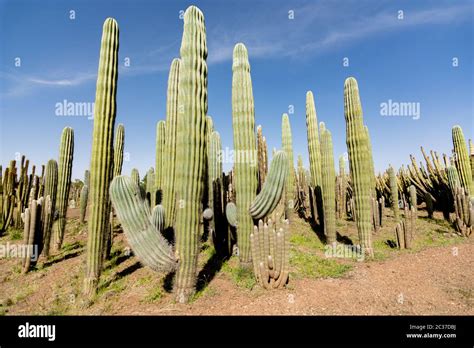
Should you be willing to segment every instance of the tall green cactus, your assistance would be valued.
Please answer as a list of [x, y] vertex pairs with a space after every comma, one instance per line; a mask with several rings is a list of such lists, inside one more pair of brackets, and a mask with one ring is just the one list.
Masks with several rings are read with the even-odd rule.
[[84, 224], [85, 218], [87, 207], [87, 205], [89, 190], [87, 185], [83, 185], [80, 196], [80, 222]]
[[311, 176], [310, 202], [314, 222], [322, 224], [322, 212], [321, 205], [322, 207], [321, 176], [321, 164], [320, 141], [317, 116], [314, 100], [314, 96], [311, 90], [306, 93], [306, 118], [307, 134], [309, 158]]
[[104, 23], [101, 46], [96, 92], [92, 146], [92, 152], [90, 168], [90, 181], [89, 230], [87, 246], [86, 275], [84, 281], [84, 292], [89, 298], [95, 294], [102, 268], [104, 249], [104, 243], [107, 237], [110, 205], [109, 200], [109, 188], [113, 173], [113, 140], [116, 111], [116, 87], [118, 71], [119, 28], [114, 18], [107, 18]]
[[74, 133], [72, 128], [66, 126], [62, 133], [59, 158], [58, 179], [58, 186], [57, 199], [59, 216], [56, 224], [55, 225], [55, 237], [54, 246], [55, 250], [60, 250], [63, 241], [66, 222], [66, 215], [68, 204], [69, 194], [71, 183], [71, 178], [73, 161], [74, 147]]
[[43, 252], [45, 257], [49, 257], [51, 236], [52, 225], [54, 216], [56, 211], [56, 202], [58, 182], [58, 166], [55, 160], [51, 159], [47, 163], [45, 175], [44, 194], [45, 197], [48, 196], [50, 197], [51, 211], [51, 215], [49, 219], [44, 219], [43, 225]]
[[462, 129], [460, 126], [457, 125], [452, 128], [452, 135], [454, 150], [455, 155], [456, 153], [455, 161], [456, 167], [458, 171], [459, 176], [461, 185], [464, 189], [467, 194], [474, 198], [474, 186], [473, 182], [471, 169], [469, 161], [469, 156], [467, 151], [467, 147]]
[[469, 152], [470, 162], [472, 177], [473, 183], [474, 181], [474, 145], [471, 139], [469, 139]]
[[153, 167], [150, 167], [150, 168], [147, 173], [145, 179], [145, 186], [146, 196], [151, 208], [152, 208], [156, 205], [156, 201], [155, 180], [155, 172]]
[[161, 120], [157, 123], [156, 132], [156, 142], [155, 165], [155, 180], [154, 184], [155, 186], [155, 190], [156, 204], [161, 204], [162, 198], [162, 189], [164, 177], [163, 175], [163, 171], [165, 159], [164, 157], [165, 153], [165, 146], [166, 126], [165, 121]]
[[125, 136], [125, 132], [123, 124], [118, 124], [115, 137], [114, 144], [114, 162], [113, 169], [114, 173], [113, 176], [115, 177], [121, 175], [123, 162], [124, 144]]
[[397, 178], [394, 169], [390, 166], [388, 170], [389, 177], [390, 191], [391, 202], [395, 220], [398, 222], [399, 218], [399, 206], [398, 187]]
[[363, 116], [357, 81], [352, 77], [345, 79], [344, 90], [344, 109], [346, 124], [346, 142], [348, 150], [351, 178], [352, 178], [355, 207], [356, 223], [362, 250], [370, 257], [374, 257], [371, 233], [372, 228], [371, 201], [371, 194], [372, 190], [370, 173], [371, 159], [368, 150], [368, 143], [367, 134], [364, 130]]
[[414, 185], [410, 185], [409, 189], [410, 199], [410, 204], [411, 206], [410, 208], [412, 211], [413, 209], [416, 214], [417, 210], [417, 193], [416, 188]]
[[446, 170], [447, 176], [450, 189], [454, 198], [457, 188], [461, 186], [459, 178], [457, 169], [453, 166], [451, 165], [446, 168]]
[[235, 192], [237, 211], [237, 242], [239, 254], [239, 258], [242, 266], [247, 267], [251, 266], [251, 257], [250, 235], [253, 231], [254, 224], [251, 216], [248, 211], [250, 205], [256, 196], [258, 182], [256, 161], [257, 157], [255, 130], [254, 102], [250, 69], [247, 50], [244, 44], [238, 42], [233, 49], [232, 106], [233, 137], [235, 154], [234, 161], [234, 172]]
[[167, 216], [165, 223], [165, 228], [172, 226], [175, 219], [176, 203], [175, 191], [176, 171], [176, 155], [178, 108], [178, 86], [180, 63], [180, 59], [174, 58], [171, 64], [168, 80], [166, 112], [166, 127], [165, 131], [166, 135], [163, 173], [162, 188], [163, 193], [162, 204]]
[[201, 11], [195, 6], [189, 6], [185, 12], [184, 17], [184, 27], [180, 52], [181, 56], [178, 96], [178, 115], [176, 169], [176, 181], [177, 203], [176, 220], [174, 226], [179, 265], [175, 281], [175, 291], [178, 302], [188, 302], [195, 291], [197, 265], [199, 250], [198, 245], [201, 227], [200, 223], [204, 183], [206, 115], [207, 111], [207, 50], [204, 17]]
[[84, 185], [90, 186], [90, 172], [89, 170], [85, 170], [84, 177]]
[[336, 178], [335, 174], [332, 138], [330, 131], [325, 128], [325, 124], [321, 121], [320, 125], [321, 153], [321, 169], [322, 175], [321, 180], [322, 187], [324, 230], [327, 243], [332, 244], [336, 242], [336, 233], [335, 194], [335, 182]]
[[267, 151], [261, 124], [257, 128], [257, 139], [258, 161], [258, 181], [259, 191], [262, 189], [265, 181], [268, 170], [267, 165]]
[[346, 203], [347, 205], [346, 196], [347, 184], [345, 170], [345, 158], [342, 154], [339, 158], [339, 167], [340, 187], [338, 200], [339, 204], [339, 210], [340, 218], [345, 218], [346, 214]]
[[286, 152], [289, 165], [289, 171], [285, 188], [286, 201], [287, 207], [285, 207], [291, 209], [294, 207], [295, 191], [295, 178], [294, 159], [292, 141], [292, 136], [290, 123], [289, 119], [288, 114], [284, 113], [282, 116], [282, 149]]

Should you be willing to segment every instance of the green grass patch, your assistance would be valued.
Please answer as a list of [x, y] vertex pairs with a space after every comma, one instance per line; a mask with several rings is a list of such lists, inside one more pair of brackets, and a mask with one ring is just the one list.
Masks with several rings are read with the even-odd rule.
[[292, 234], [290, 237], [290, 243], [293, 245], [306, 248], [324, 250], [324, 246], [316, 235], [309, 236], [305, 234]]
[[256, 282], [255, 276], [252, 268], [242, 268], [232, 263], [233, 259], [223, 264], [222, 269], [223, 272], [229, 274], [230, 277], [234, 284], [241, 288], [251, 289], [255, 286]]
[[313, 278], [335, 278], [343, 276], [347, 272], [352, 269], [351, 265], [344, 264], [340, 263], [333, 259], [328, 259], [322, 258], [314, 254], [297, 251], [290, 251], [290, 264], [293, 270], [291, 273], [297, 278], [302, 278], [306, 277]]
[[11, 241], [22, 240], [23, 238], [23, 230], [19, 229], [10, 229], [9, 232], [9, 237]]
[[158, 301], [161, 300], [164, 295], [164, 291], [161, 285], [160, 285], [158, 286], [157, 286], [152, 289], [151, 290], [145, 298], [144, 301], [146, 303], [153, 303]]

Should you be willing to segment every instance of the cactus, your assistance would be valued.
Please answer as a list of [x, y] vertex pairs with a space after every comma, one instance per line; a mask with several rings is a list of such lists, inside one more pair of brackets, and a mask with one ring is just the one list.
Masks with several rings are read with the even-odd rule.
[[399, 249], [410, 249], [416, 227], [416, 212], [414, 207], [408, 208], [408, 206], [405, 206], [405, 211], [404, 218], [400, 220], [397, 224], [395, 228], [395, 232], [397, 243]]
[[470, 166], [466, 143], [464, 137], [463, 132], [460, 126], [454, 126], [452, 129], [452, 135], [455, 157], [455, 161], [456, 167], [458, 171], [459, 176], [461, 185], [464, 189], [467, 194], [474, 198], [474, 190], [471, 167]]
[[259, 284], [266, 289], [277, 288], [285, 286], [288, 280], [289, 272], [289, 220], [282, 221], [283, 227], [279, 227], [280, 224], [269, 219], [268, 224], [264, 224], [262, 220], [259, 220], [258, 227], [254, 225], [254, 232], [250, 235], [254, 273]]
[[353, 194], [355, 201], [355, 217], [361, 246], [364, 251], [369, 257], [373, 257], [373, 250], [371, 234], [371, 213], [370, 204], [372, 188], [371, 185], [370, 165], [371, 160], [367, 151], [368, 145], [367, 133], [364, 131], [362, 110], [357, 82], [352, 76], [346, 79], [344, 86], [344, 106], [346, 125], [346, 140], [348, 151], [353, 190]]
[[58, 166], [55, 160], [52, 159], [48, 161], [46, 168], [44, 190], [44, 195], [50, 197], [51, 210], [52, 212], [50, 219], [44, 219], [43, 234], [43, 252], [45, 257], [49, 257], [51, 236], [52, 225], [54, 217], [56, 210], [56, 202], [58, 182]]
[[291, 209], [294, 207], [295, 191], [295, 184], [294, 177], [295, 179], [294, 160], [292, 142], [292, 136], [290, 123], [289, 119], [288, 114], [284, 113], [282, 117], [282, 149], [286, 152], [289, 165], [289, 173], [287, 179], [285, 193], [285, 197], [287, 201], [287, 208]]
[[[14, 185], [15, 185], [16, 167], [15, 169], [16, 161], [10, 161], [9, 167], [5, 169], [5, 174], [3, 177], [3, 181], [0, 177], [0, 195], [1, 193], [0, 202], [0, 235], [7, 230], [10, 225], [12, 220], [15, 202]], [[0, 174], [2, 173], [2, 169], [0, 166]]]
[[188, 302], [195, 290], [199, 236], [201, 213], [201, 206], [204, 192], [205, 140], [207, 105], [207, 50], [204, 17], [201, 11], [195, 6], [189, 6], [184, 15], [184, 28], [180, 52], [181, 56], [178, 96], [178, 108], [179, 112], [177, 133], [176, 176], [176, 189], [178, 206], [174, 226], [179, 265], [175, 281], [175, 291], [178, 302]]
[[390, 166], [388, 170], [390, 186], [391, 200], [392, 209], [394, 213], [394, 217], [397, 222], [398, 222], [399, 218], [399, 199], [398, 192], [397, 177], [396, 177], [394, 169]]
[[161, 233], [164, 231], [165, 219], [165, 213], [164, 209], [162, 205], [158, 204], [153, 208], [152, 213], [152, 220], [153, 224], [157, 230], [157, 231]]
[[[222, 147], [219, 132], [213, 131], [210, 136], [208, 147], [208, 178], [209, 192], [208, 196], [209, 206], [212, 210], [214, 218], [212, 219], [208, 219], [208, 227], [210, 230], [211, 238], [213, 242], [218, 238], [218, 242], [226, 240], [228, 236], [224, 236], [221, 232], [225, 232], [227, 226], [222, 226], [223, 218], [223, 214], [222, 179], [223, 168], [222, 167]], [[214, 243], [214, 247], [218, 246], [219, 243]]]
[[140, 186], [140, 178], [138, 170], [135, 168], [133, 168], [131, 172], [131, 178], [133, 181], [137, 186]]
[[169, 272], [176, 269], [177, 263], [171, 246], [156, 228], [151, 215], [150, 209], [146, 201], [142, 199], [138, 185], [135, 184], [131, 178], [124, 176], [118, 176], [112, 180], [110, 187], [110, 197], [114, 208], [121, 223], [130, 246], [141, 262], [155, 271], [160, 272], [164, 271]]
[[258, 181], [257, 168], [255, 164], [257, 153], [255, 133], [254, 104], [250, 71], [250, 66], [246, 47], [242, 43], [238, 43], [234, 48], [233, 54], [232, 101], [232, 110], [233, 136], [235, 156], [234, 161], [234, 174], [236, 205], [238, 207], [237, 214], [238, 225], [237, 232], [237, 242], [240, 261], [242, 266], [250, 266], [251, 258], [250, 234], [252, 233], [254, 224], [248, 209], [256, 196]]
[[226, 217], [228, 222], [232, 227], [236, 228], [238, 225], [237, 207], [233, 202], [229, 202], [226, 206]]
[[454, 203], [455, 209], [454, 226], [457, 231], [461, 233], [461, 235], [465, 237], [469, 237], [472, 233], [474, 222], [474, 215], [473, 200], [469, 196], [464, 190], [463, 188], [458, 186], [454, 193]]
[[94, 119], [91, 162], [90, 167], [90, 192], [89, 217], [88, 221], [89, 229], [87, 248], [86, 275], [84, 281], [84, 292], [89, 298], [95, 294], [101, 272], [105, 247], [104, 242], [107, 238], [109, 213], [110, 206], [109, 201], [109, 187], [113, 172], [113, 140], [116, 111], [116, 88], [118, 69], [119, 30], [117, 22], [112, 18], [108, 18], [104, 23], [101, 45], [94, 113]]
[[374, 163], [373, 161], [372, 148], [369, 131], [368, 127], [364, 124], [364, 131], [366, 132], [367, 142], [367, 148], [369, 159], [370, 159], [369, 164], [369, 168], [371, 181], [371, 185], [373, 188], [373, 197], [376, 197], [375, 190], [376, 183], [375, 176]]
[[340, 156], [339, 159], [339, 165], [338, 188], [338, 195], [337, 200], [338, 204], [337, 207], [338, 213], [338, 217], [341, 219], [345, 218], [346, 214], [346, 203], [347, 205], [346, 196], [347, 184], [345, 172], [345, 163], [344, 156]]
[[311, 176], [311, 182], [310, 184], [312, 193], [310, 196], [310, 201], [312, 208], [313, 221], [317, 223], [322, 223], [322, 213], [321, 209], [322, 201], [321, 182], [322, 178], [321, 169], [321, 161], [320, 142], [317, 117], [314, 100], [313, 93], [309, 90], [306, 94], [306, 121], [309, 157]]
[[175, 219], [176, 204], [175, 199], [176, 163], [176, 153], [178, 109], [178, 85], [180, 65], [180, 59], [174, 58], [171, 64], [168, 80], [166, 112], [166, 124], [165, 131], [166, 135], [162, 187], [163, 194], [162, 203], [167, 215], [167, 218], [165, 222], [165, 228], [172, 226]]
[[327, 243], [332, 244], [336, 242], [336, 234], [335, 195], [335, 172], [332, 139], [330, 131], [325, 128], [325, 124], [321, 121], [320, 125], [321, 157], [322, 187], [324, 230]]
[[416, 215], [417, 209], [417, 193], [416, 188], [414, 185], [410, 185], [409, 189], [410, 199], [410, 206], [412, 209], [413, 207]]
[[43, 199], [42, 197], [38, 200], [32, 200], [29, 206], [25, 211], [23, 216], [24, 224], [24, 242], [23, 244], [26, 248], [26, 254], [24, 255], [22, 272], [26, 274], [29, 270], [32, 263], [35, 263], [40, 252], [38, 249], [38, 241], [42, 239], [42, 211]]
[[425, 192], [424, 199], [425, 199], [427, 214], [428, 214], [428, 218], [432, 219], [433, 218], [434, 208], [434, 203], [432, 195], [428, 192]]
[[469, 154], [470, 160], [470, 164], [472, 176], [472, 180], [474, 183], [474, 145], [471, 139], [469, 139], [469, 150], [470, 156]]
[[70, 189], [74, 149], [74, 133], [72, 128], [66, 126], [62, 133], [59, 159], [58, 174], [58, 179], [57, 200], [59, 216], [55, 226], [55, 231], [54, 250], [60, 250], [63, 242], [64, 234], [66, 223], [66, 216]]
[[449, 186], [454, 198], [457, 188], [461, 186], [457, 170], [454, 166], [451, 165], [446, 168], [447, 177], [448, 179]]
[[160, 120], [157, 124], [156, 131], [156, 143], [155, 166], [155, 182], [154, 180], [155, 190], [156, 204], [161, 204], [162, 200], [162, 189], [164, 177], [163, 172], [165, 157], [164, 159], [165, 151], [165, 144], [166, 128], [165, 121]]
[[287, 154], [283, 151], [278, 151], [273, 158], [271, 164], [269, 173], [262, 189], [250, 206], [250, 213], [255, 220], [261, 219], [273, 212], [280, 200], [285, 187], [285, 182], [289, 173]]
[[262, 131], [262, 127], [260, 124], [257, 128], [257, 140], [258, 162], [258, 192], [260, 192], [263, 187], [266, 177], [268, 171], [267, 164], [267, 152], [266, 143], [263, 136]]
[[121, 175], [123, 162], [124, 144], [125, 133], [123, 124], [118, 124], [115, 136], [114, 145], [113, 152], [114, 150], [114, 156], [113, 161], [114, 159], [113, 170], [113, 177], [115, 177]]
[[154, 169], [152, 166], [148, 171], [145, 178], [145, 185], [146, 197], [150, 206], [150, 208], [153, 208], [156, 204], [155, 180], [155, 174]]
[[84, 224], [87, 207], [88, 196], [89, 190], [87, 185], [83, 185], [80, 196], [80, 222]]

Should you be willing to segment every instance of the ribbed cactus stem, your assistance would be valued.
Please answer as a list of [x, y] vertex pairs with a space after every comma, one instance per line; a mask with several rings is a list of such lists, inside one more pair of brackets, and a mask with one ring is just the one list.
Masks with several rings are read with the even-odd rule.
[[340, 206], [339, 211], [340, 209], [340, 216], [341, 218], [345, 217], [346, 213], [346, 196], [347, 184], [345, 170], [345, 158], [342, 154], [339, 158], [339, 166], [340, 188], [340, 192], [339, 190], [340, 197], [338, 198]]
[[287, 203], [287, 208], [291, 209], [294, 207], [295, 191], [295, 180], [294, 158], [292, 140], [292, 135], [290, 123], [289, 119], [288, 114], [284, 113], [282, 116], [282, 149], [286, 152], [289, 165], [289, 172], [286, 183], [285, 192]]
[[370, 170], [371, 160], [367, 150], [368, 146], [367, 134], [364, 130], [362, 109], [359, 95], [359, 91], [357, 81], [351, 77], [346, 79], [344, 86], [344, 109], [346, 124], [346, 142], [348, 150], [351, 177], [352, 179], [356, 221], [360, 242], [364, 252], [371, 257], [373, 256], [373, 251], [371, 233], [372, 228], [371, 223], [372, 218], [371, 209], [371, 191], [372, 191]]
[[54, 246], [55, 250], [60, 250], [63, 241], [66, 224], [66, 215], [68, 204], [72, 170], [74, 149], [74, 133], [72, 128], [66, 127], [62, 132], [60, 149], [58, 173], [58, 189], [57, 193], [58, 213], [58, 219], [55, 230], [55, 244]]
[[417, 193], [416, 188], [414, 185], [410, 185], [409, 189], [410, 199], [410, 209], [414, 210], [416, 213], [417, 209]]
[[452, 135], [455, 157], [455, 162], [458, 172], [461, 185], [464, 189], [466, 194], [467, 194], [474, 198], [474, 189], [472, 175], [467, 147], [462, 129], [460, 126], [454, 126], [452, 130]]
[[178, 119], [177, 142], [176, 173], [177, 208], [174, 229], [176, 236], [176, 245], [179, 261], [179, 267], [176, 275], [175, 284], [176, 297], [178, 302], [188, 302], [195, 290], [199, 249], [199, 240], [201, 225], [202, 204], [204, 185], [205, 147], [207, 103], [207, 49], [204, 17], [201, 11], [195, 6], [189, 6], [184, 15], [184, 27], [180, 52], [181, 56], [178, 96]]
[[336, 234], [335, 195], [335, 174], [332, 138], [330, 131], [325, 128], [325, 124], [321, 121], [320, 126], [321, 154], [322, 190], [323, 206], [324, 230], [327, 243], [331, 244], [336, 242]]
[[259, 186], [259, 190], [261, 190], [264, 184], [266, 177], [268, 169], [267, 168], [267, 163], [266, 159], [267, 155], [266, 150], [267, 152], [266, 144], [262, 131], [262, 127], [260, 124], [257, 128], [257, 139], [258, 161], [258, 172]]
[[131, 178], [134, 183], [138, 186], [140, 186], [140, 178], [138, 169], [134, 168], [133, 168], [131, 172]]
[[166, 124], [165, 131], [166, 135], [162, 187], [162, 191], [163, 195], [162, 200], [162, 204], [167, 215], [167, 218], [165, 222], [165, 229], [173, 225], [176, 208], [175, 186], [176, 176], [176, 154], [178, 110], [178, 86], [180, 63], [180, 59], [174, 58], [171, 64], [168, 79], [166, 113]]
[[248, 211], [250, 205], [256, 196], [258, 182], [256, 160], [257, 162], [257, 153], [255, 131], [254, 101], [247, 49], [242, 43], [238, 43], [234, 48], [233, 54], [232, 101], [232, 116], [234, 149], [235, 153], [234, 160], [234, 176], [238, 226], [237, 231], [237, 242], [240, 261], [242, 266], [250, 266], [251, 258], [250, 234], [252, 233], [254, 224], [251, 216]]
[[113, 176], [115, 177], [121, 175], [123, 162], [124, 146], [125, 134], [124, 125], [122, 124], [118, 124], [115, 136], [114, 145], [114, 159], [113, 172], [114, 172]]
[[119, 30], [117, 22], [113, 18], [109, 18], [104, 22], [101, 46], [95, 100], [91, 163], [90, 168], [90, 192], [89, 219], [88, 224], [89, 230], [87, 246], [86, 273], [84, 281], [84, 292], [89, 298], [95, 294], [102, 268], [104, 245], [107, 236], [109, 221], [109, 188], [113, 173], [113, 140], [116, 111], [116, 88], [118, 69]]
[[450, 165], [446, 169], [447, 176], [450, 189], [453, 195], [454, 196], [458, 187], [461, 187], [459, 176], [457, 170], [454, 166]]
[[474, 145], [471, 139], [469, 139], [469, 151], [470, 163], [472, 176], [472, 180], [474, 183]]
[[155, 172], [153, 167], [151, 167], [148, 171], [145, 178], [146, 181], [145, 186], [146, 196], [151, 208], [152, 208], [156, 205], [156, 201], [155, 180]]
[[58, 166], [56, 160], [50, 159], [47, 164], [45, 175], [44, 196], [49, 196], [50, 200], [52, 215], [50, 219], [44, 219], [43, 225], [43, 252], [45, 257], [49, 257], [50, 248], [51, 234], [53, 219], [56, 209], [56, 202], [58, 182]]
[[286, 153], [283, 151], [278, 151], [273, 158], [271, 163], [270, 170], [267, 176], [267, 178], [261, 191], [257, 196], [250, 207], [250, 213], [255, 220], [261, 219], [272, 213], [281, 199], [285, 186], [289, 170], [289, 167]]
[[87, 203], [88, 199], [89, 189], [87, 185], [83, 185], [80, 196], [80, 222], [84, 224], [87, 208]]
[[373, 196], [376, 197], [375, 190], [376, 185], [375, 174], [373, 156], [372, 152], [372, 148], [369, 130], [367, 126], [365, 124], [364, 129], [366, 133], [367, 141], [367, 149], [370, 161], [369, 162], [370, 173], [371, 181], [371, 185], [373, 188]]
[[391, 202], [395, 220], [398, 222], [399, 218], [399, 205], [398, 188], [397, 177], [393, 168], [390, 166], [388, 170], [389, 177], [390, 191]]
[[85, 170], [84, 175], [84, 185], [89, 186], [90, 186], [90, 172], [89, 170]]
[[162, 198], [162, 189], [164, 177], [164, 171], [163, 171], [165, 159], [165, 145], [166, 129], [166, 125], [165, 121], [161, 120], [157, 123], [156, 132], [156, 142], [155, 165], [155, 178], [156, 204], [161, 204]]

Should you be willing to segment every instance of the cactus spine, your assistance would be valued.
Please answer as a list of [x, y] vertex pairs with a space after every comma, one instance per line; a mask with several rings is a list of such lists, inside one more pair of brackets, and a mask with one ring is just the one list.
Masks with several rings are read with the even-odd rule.
[[474, 189], [471, 168], [470, 169], [469, 157], [465, 140], [462, 130], [460, 126], [454, 126], [452, 130], [452, 137], [453, 141], [454, 151], [456, 155], [455, 160], [456, 167], [458, 171], [461, 185], [464, 189], [465, 193], [469, 195], [474, 198]]
[[233, 132], [234, 150], [236, 154], [234, 165], [234, 176], [238, 226], [237, 231], [237, 243], [239, 252], [239, 256], [242, 266], [250, 266], [251, 258], [250, 234], [253, 232], [253, 221], [251, 216], [248, 211], [248, 208], [256, 196], [258, 182], [257, 173], [257, 168], [255, 164], [257, 150], [256, 145], [255, 131], [254, 104], [250, 71], [250, 66], [246, 47], [242, 43], [238, 43], [234, 48], [233, 54], [232, 101], [232, 112]]
[[155, 166], [155, 180], [154, 184], [156, 193], [155, 194], [156, 200], [156, 204], [161, 204], [162, 198], [162, 194], [163, 172], [164, 164], [165, 144], [166, 128], [165, 121], [162, 120], [157, 123], [156, 132], [156, 143]]
[[121, 175], [123, 162], [124, 145], [124, 141], [125, 133], [123, 124], [119, 124], [117, 127], [114, 144], [114, 161], [113, 170], [114, 172], [113, 176], [115, 177]]
[[292, 209], [294, 205], [295, 191], [295, 185], [294, 181], [295, 177], [294, 163], [294, 159], [292, 143], [292, 136], [290, 123], [289, 119], [288, 114], [284, 113], [282, 116], [282, 149], [286, 152], [289, 165], [289, 174], [287, 178], [286, 189], [285, 191], [288, 208]]
[[113, 140], [116, 111], [116, 88], [118, 69], [119, 30], [117, 22], [112, 18], [108, 18], [104, 23], [101, 45], [95, 104], [91, 162], [90, 169], [90, 215], [88, 223], [89, 229], [87, 248], [86, 275], [84, 281], [84, 293], [89, 297], [95, 294], [101, 272], [104, 252], [104, 241], [106, 241], [109, 221], [109, 187], [113, 172]]
[[178, 86], [180, 63], [180, 59], [176, 58], [171, 63], [168, 81], [167, 93], [166, 116], [166, 126], [165, 131], [166, 135], [162, 187], [163, 195], [162, 204], [167, 215], [167, 218], [165, 222], [165, 228], [172, 226], [174, 221], [176, 207], [175, 194], [176, 166], [176, 154], [178, 107]]
[[325, 125], [322, 121], [320, 124], [321, 152], [322, 190], [323, 205], [324, 231], [327, 243], [331, 244], [336, 242], [336, 234], [335, 195], [335, 174], [332, 138], [330, 131], [325, 128]]
[[179, 266], [175, 281], [175, 291], [178, 302], [188, 302], [195, 290], [199, 235], [202, 206], [205, 157], [205, 140], [207, 105], [207, 50], [204, 17], [201, 11], [195, 6], [189, 6], [184, 15], [184, 28], [180, 52], [181, 56], [178, 96], [178, 108], [179, 112], [177, 134], [176, 179], [176, 187], [178, 204], [174, 228], [176, 235], [176, 245], [179, 261]]
[[50, 196], [51, 211], [51, 215], [49, 219], [44, 219], [43, 234], [43, 251], [45, 257], [49, 257], [50, 246], [52, 225], [54, 216], [56, 209], [56, 201], [58, 182], [58, 166], [55, 160], [52, 159], [48, 161], [46, 168], [44, 191], [44, 196]]
[[346, 142], [348, 150], [350, 169], [354, 193], [356, 224], [362, 249], [369, 257], [373, 257], [373, 251], [371, 233], [371, 222], [372, 218], [371, 213], [371, 194], [372, 188], [371, 184], [370, 165], [371, 160], [367, 151], [368, 145], [367, 133], [364, 131], [363, 116], [357, 81], [352, 76], [346, 79], [344, 86], [344, 106], [346, 125]]
[[58, 187], [57, 198], [59, 215], [55, 231], [55, 250], [60, 250], [63, 241], [66, 222], [66, 215], [68, 204], [69, 193], [71, 184], [71, 177], [73, 160], [74, 146], [74, 133], [72, 128], [66, 127], [62, 133], [60, 149], [58, 173]]

